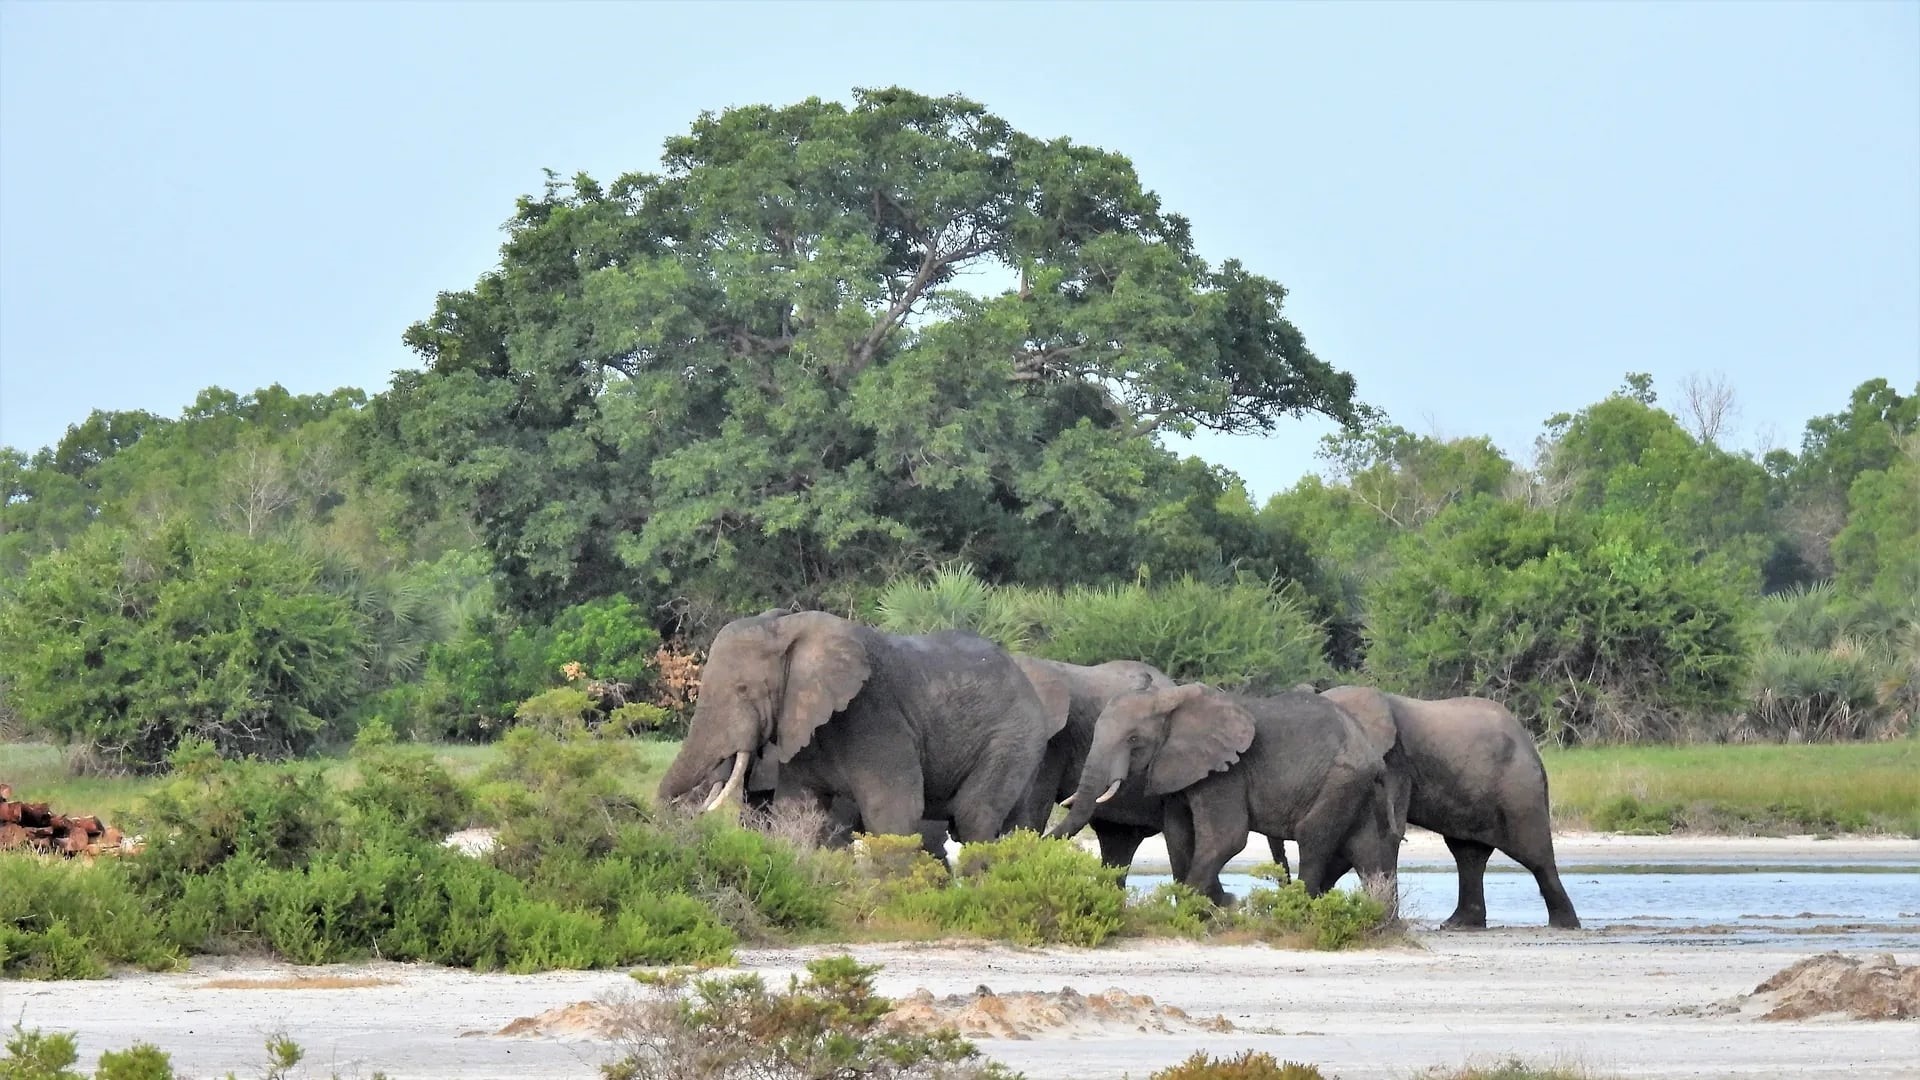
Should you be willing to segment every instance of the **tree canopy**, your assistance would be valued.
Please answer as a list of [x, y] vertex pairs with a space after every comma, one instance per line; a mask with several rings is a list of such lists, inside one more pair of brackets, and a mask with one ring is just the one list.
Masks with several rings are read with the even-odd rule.
[[854, 577], [872, 582], [931, 557], [968, 556], [993, 578], [1094, 578], [1133, 571], [1135, 528], [1193, 492], [1177, 458], [1152, 438], [1159, 431], [1269, 431], [1281, 418], [1315, 412], [1350, 423], [1358, 416], [1353, 380], [1317, 358], [1282, 312], [1285, 289], [1232, 260], [1215, 267], [1194, 253], [1187, 220], [1164, 209], [1120, 154], [1023, 134], [973, 101], [889, 89], [856, 92], [852, 106], [818, 100], [701, 115], [688, 134], [668, 140], [659, 172], [628, 174], [605, 186], [582, 174], [519, 201], [498, 266], [468, 289], [441, 295], [433, 314], [404, 335], [426, 369], [403, 377], [369, 409], [378, 467], [424, 502], [456, 494], [474, 517], [514, 605], [537, 613], [642, 584], [657, 601], [697, 595], [725, 607], [820, 597], [822, 588]]

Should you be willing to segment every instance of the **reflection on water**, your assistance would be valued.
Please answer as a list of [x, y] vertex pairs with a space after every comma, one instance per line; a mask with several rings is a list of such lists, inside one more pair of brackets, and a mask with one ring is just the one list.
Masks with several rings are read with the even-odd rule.
[[[1731, 868], [1726, 872], [1567, 873], [1561, 878], [1586, 928], [1625, 924], [1653, 927], [1732, 926], [1781, 931], [1848, 923], [1870, 923], [1892, 929], [1920, 932], [1920, 873], [1793, 872], [1772, 868], [1753, 873]], [[1489, 924], [1545, 925], [1545, 909], [1531, 874], [1491, 872], [1484, 878]], [[1453, 910], [1457, 885], [1454, 873], [1404, 869], [1399, 877], [1403, 915], [1417, 921], [1442, 920]], [[1236, 896], [1244, 896], [1257, 882], [1247, 874], [1222, 874], [1223, 887]], [[1164, 874], [1130, 874], [1129, 885], [1144, 891], [1172, 879]], [[1356, 886], [1351, 874], [1339, 882], [1341, 888]]]

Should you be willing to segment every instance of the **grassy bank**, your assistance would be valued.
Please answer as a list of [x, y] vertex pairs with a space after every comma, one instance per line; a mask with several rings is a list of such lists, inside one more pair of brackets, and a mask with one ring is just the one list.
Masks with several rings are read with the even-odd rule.
[[1686, 832], [1733, 834], [1774, 834], [1876, 832], [1920, 837], [1920, 740], [1906, 739], [1892, 742], [1847, 744], [1648, 746], [1563, 750], [1545, 753], [1557, 828], [1655, 834]]
[[[1920, 836], [1920, 739], [1858, 744], [1645, 746], [1547, 751], [1546, 755], [1558, 828], [1641, 833], [1691, 832], [1737, 834], [1873, 832]], [[48, 802], [60, 811], [98, 814], [112, 821], [160, 784], [156, 778], [69, 777], [64, 750], [40, 744], [0, 743], [0, 781], [14, 785], [17, 799]], [[499, 758], [498, 745], [444, 744], [432, 747], [434, 758], [458, 778], [470, 779]], [[677, 742], [637, 742], [630, 790], [651, 791], [677, 751]], [[326, 759], [328, 777], [344, 787], [358, 783], [353, 761], [343, 755]]]
[[[115, 824], [131, 807], [166, 783], [164, 777], [98, 777], [69, 775], [65, 749], [40, 743], [0, 743], [0, 782], [12, 785], [16, 801], [48, 803], [56, 812], [97, 815]], [[623, 778], [631, 790], [651, 792], [676, 754], [678, 742], [634, 741], [633, 769]], [[501, 757], [498, 744], [436, 744], [430, 747], [434, 758], [456, 778], [470, 780]], [[319, 758], [329, 781], [344, 789], [359, 783], [359, 772], [354, 762], [344, 752]]]

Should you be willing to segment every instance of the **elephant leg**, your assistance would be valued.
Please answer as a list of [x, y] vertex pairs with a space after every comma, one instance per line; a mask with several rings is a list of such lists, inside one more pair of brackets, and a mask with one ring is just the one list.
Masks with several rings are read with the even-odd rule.
[[1448, 847], [1456, 859], [1458, 882], [1458, 898], [1456, 909], [1443, 925], [1455, 928], [1484, 929], [1486, 925], [1486, 910], [1484, 894], [1484, 876], [1486, 864], [1493, 850], [1491, 846], [1477, 841], [1449, 836], [1445, 838]]
[[1227, 862], [1245, 847], [1250, 830], [1249, 815], [1243, 791], [1224, 791], [1204, 800], [1189, 800], [1193, 835], [1191, 860], [1182, 877], [1187, 885], [1207, 895], [1215, 904], [1223, 907], [1231, 904], [1234, 900], [1224, 889], [1219, 874]]
[[922, 836], [925, 805], [921, 772], [916, 762], [887, 777], [869, 773], [856, 773], [848, 778], [851, 798], [864, 831], [876, 835]]
[[1554, 928], [1577, 929], [1581, 923], [1561, 882], [1552, 852], [1551, 836], [1542, 838], [1528, 837], [1526, 842], [1519, 841], [1503, 844], [1499, 848], [1533, 874], [1547, 908], [1549, 925]]
[[1292, 874], [1284, 844], [1286, 838], [1269, 833], [1268, 840], [1272, 861], [1280, 867], [1281, 872], [1279, 882], [1283, 886], [1289, 884], [1292, 878]]
[[1090, 824], [1099, 843], [1102, 861], [1106, 866], [1114, 868], [1129, 868], [1140, 844], [1157, 830], [1142, 826], [1124, 825], [1096, 820]]
[[1020, 808], [1027, 787], [1025, 777], [1014, 778], [1001, 769], [989, 766], [977, 770], [961, 783], [950, 802], [954, 837], [962, 843], [991, 840], [1022, 824]]
[[1183, 800], [1168, 801], [1165, 809], [1163, 831], [1165, 836], [1172, 878], [1177, 882], [1185, 882], [1187, 871], [1191, 865], [1194, 846], [1194, 830], [1191, 812]]

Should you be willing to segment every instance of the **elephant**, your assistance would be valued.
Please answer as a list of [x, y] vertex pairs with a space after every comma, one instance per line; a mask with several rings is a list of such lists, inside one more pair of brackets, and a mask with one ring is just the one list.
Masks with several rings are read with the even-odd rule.
[[[1109, 701], [1121, 693], [1154, 688], [1170, 689], [1178, 684], [1159, 669], [1140, 661], [1119, 660], [1088, 666], [1016, 654], [1014, 658], [1036, 688], [1047, 707], [1065, 718], [1060, 729], [1052, 738], [1034, 779], [1021, 824], [1038, 832], [1045, 831], [1054, 805], [1070, 799], [1080, 780], [1099, 716]], [[1128, 868], [1141, 842], [1162, 830], [1162, 799], [1134, 792], [1101, 804], [1090, 819], [1106, 866]]]
[[1009, 654], [981, 636], [961, 630], [911, 636], [888, 634], [823, 611], [768, 612], [731, 621], [720, 630], [710, 647], [702, 689], [685, 741], [658, 788], [662, 803], [683, 803], [705, 793], [703, 809], [713, 810], [746, 788], [750, 769], [772, 780], [777, 797], [807, 797], [824, 807], [845, 799], [833, 816], [842, 823], [852, 815], [873, 834], [923, 835], [924, 820], [948, 820], [961, 843], [990, 839], [1006, 832], [1052, 737], [1064, 721], [1043, 708], [1038, 694]]
[[1083, 828], [1103, 804], [1121, 795], [1165, 798], [1164, 825], [1177, 878], [1223, 905], [1230, 901], [1217, 880], [1220, 870], [1257, 830], [1277, 849], [1281, 838], [1296, 838], [1300, 849], [1298, 875], [1312, 896], [1330, 889], [1342, 864], [1357, 867], [1363, 875], [1396, 876], [1399, 841], [1386, 786], [1387, 764], [1356, 722], [1331, 702], [1316, 695], [1291, 691], [1265, 698], [1228, 694], [1199, 683], [1134, 692], [1112, 698], [1099, 718], [1070, 813], [1049, 835], [1067, 837]]
[[1546, 771], [1531, 738], [1514, 715], [1498, 702], [1476, 697], [1422, 700], [1346, 684], [1320, 694], [1348, 714], [1389, 762], [1388, 786], [1397, 828], [1413, 824], [1441, 834], [1457, 863], [1458, 905], [1444, 925], [1463, 928], [1485, 928], [1484, 870], [1492, 850], [1503, 851], [1533, 874], [1547, 907], [1550, 927], [1579, 928], [1579, 919], [1561, 883], [1554, 856]]

